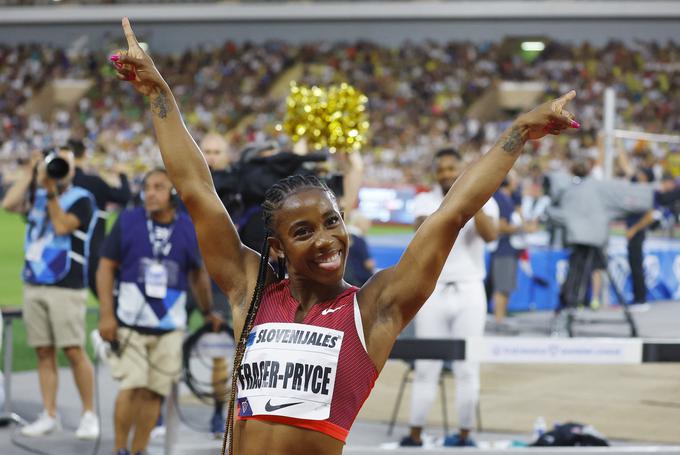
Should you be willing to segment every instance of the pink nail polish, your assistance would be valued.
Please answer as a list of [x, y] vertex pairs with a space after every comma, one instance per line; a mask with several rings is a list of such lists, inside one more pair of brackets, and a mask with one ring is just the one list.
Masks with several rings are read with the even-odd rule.
[[570, 126], [575, 129], [579, 129], [580, 128], [580, 124], [574, 120], [571, 120]]
[[109, 56], [109, 60], [113, 62], [118, 62], [120, 58], [120, 56], [116, 54], [114, 54]]

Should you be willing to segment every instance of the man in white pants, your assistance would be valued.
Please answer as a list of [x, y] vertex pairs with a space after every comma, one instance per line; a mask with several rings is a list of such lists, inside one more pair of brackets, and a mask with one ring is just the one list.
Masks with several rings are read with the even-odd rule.
[[[483, 281], [485, 277], [484, 244], [496, 239], [499, 209], [492, 197], [477, 214], [463, 227], [445, 264], [433, 293], [415, 317], [415, 332], [417, 338], [464, 338], [483, 335], [487, 302]], [[454, 371], [456, 386], [456, 404], [460, 431], [444, 439], [444, 446], [475, 446], [469, 435], [475, 425], [477, 405], [479, 397], [479, 364], [471, 362], [454, 362]], [[436, 395], [443, 362], [435, 360], [417, 360], [415, 364], [410, 420], [410, 434], [402, 439], [400, 446], [422, 446], [421, 432]], [[418, 195], [414, 201], [416, 230], [428, 215], [437, 210], [445, 195], [455, 182], [463, 167], [460, 156], [456, 150], [448, 148], [436, 152], [434, 161], [435, 177], [439, 185], [430, 192]]]

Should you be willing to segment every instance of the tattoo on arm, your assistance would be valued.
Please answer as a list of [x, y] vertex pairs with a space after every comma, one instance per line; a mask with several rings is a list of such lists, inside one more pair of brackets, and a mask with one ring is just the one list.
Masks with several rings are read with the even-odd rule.
[[502, 146], [504, 151], [510, 154], [514, 154], [520, 151], [524, 143], [522, 135], [520, 130], [518, 127], [514, 127], [510, 132], [504, 142]]
[[152, 112], [160, 118], [165, 119], [168, 113], [168, 105], [166, 96], [164, 91], [160, 91], [151, 101], [151, 108]]

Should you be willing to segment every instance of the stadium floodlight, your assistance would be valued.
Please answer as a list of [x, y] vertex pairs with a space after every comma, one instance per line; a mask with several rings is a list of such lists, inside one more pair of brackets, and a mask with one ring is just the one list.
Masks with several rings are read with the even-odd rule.
[[523, 51], [532, 52], [540, 52], [544, 50], [545, 46], [544, 42], [540, 41], [525, 41], [521, 43], [521, 48]]

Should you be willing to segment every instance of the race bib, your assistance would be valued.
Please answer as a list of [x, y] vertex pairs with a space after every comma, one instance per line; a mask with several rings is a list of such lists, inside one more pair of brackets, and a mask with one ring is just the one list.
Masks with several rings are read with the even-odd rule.
[[145, 293], [148, 297], [162, 299], [166, 297], [168, 281], [168, 272], [165, 266], [160, 263], [154, 261], [147, 264], [144, 275], [145, 287]]
[[241, 416], [266, 415], [274, 415], [313, 420], [324, 420], [329, 418], [343, 333], [337, 330], [304, 324], [282, 323], [266, 323], [254, 327], [248, 337], [245, 355], [238, 373], [238, 400]]

